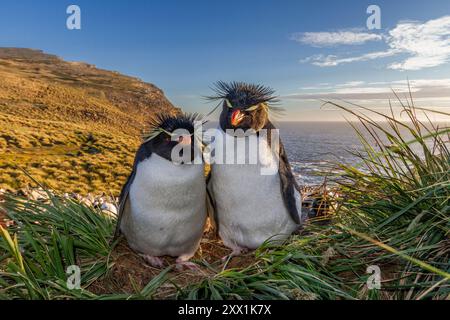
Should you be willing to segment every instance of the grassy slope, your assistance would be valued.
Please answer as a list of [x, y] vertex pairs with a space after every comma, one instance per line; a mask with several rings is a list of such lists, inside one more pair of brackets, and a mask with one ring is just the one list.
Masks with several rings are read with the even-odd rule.
[[116, 194], [129, 171], [139, 140], [139, 136], [150, 116], [158, 112], [177, 112], [160, 89], [134, 78], [128, 77], [115, 72], [101, 70], [87, 64], [74, 62], [66, 62], [54, 56], [27, 49], [0, 48], [0, 187], [11, 189], [18, 189], [31, 182], [17, 166], [24, 168], [39, 181], [44, 182], [51, 188], [66, 192], [109, 192]]

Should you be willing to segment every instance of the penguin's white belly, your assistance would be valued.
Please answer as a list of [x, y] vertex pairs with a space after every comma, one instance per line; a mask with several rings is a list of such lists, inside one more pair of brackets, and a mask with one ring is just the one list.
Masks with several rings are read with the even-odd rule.
[[121, 228], [129, 243], [132, 248], [142, 253], [154, 256], [170, 255], [175, 257], [194, 254], [202, 236], [207, 215], [205, 200], [206, 192], [204, 174], [204, 169], [202, 165], [176, 165], [154, 154], [150, 158], [142, 162], [137, 166], [136, 175], [129, 192], [129, 210], [124, 215]]
[[[261, 175], [261, 165], [212, 165], [210, 185], [216, 206], [220, 235], [226, 246], [233, 248], [237, 246], [252, 249], [256, 249], [267, 240], [279, 240], [286, 239], [298, 227], [290, 216], [282, 198], [279, 174], [267, 175]], [[301, 209], [301, 200], [300, 196], [296, 190], [297, 208]]]

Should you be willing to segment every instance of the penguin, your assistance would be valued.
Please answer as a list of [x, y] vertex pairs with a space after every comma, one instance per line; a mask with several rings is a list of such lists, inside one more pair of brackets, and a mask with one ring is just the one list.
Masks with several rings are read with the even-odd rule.
[[[304, 218], [301, 213], [302, 203], [300, 189], [292, 172], [284, 146], [280, 140], [278, 150], [272, 150], [271, 130], [276, 129], [269, 119], [269, 111], [280, 109], [272, 105], [277, 100], [272, 89], [261, 85], [249, 84], [241, 82], [218, 82], [214, 88], [216, 95], [207, 98], [211, 100], [220, 100], [218, 107], [222, 106], [217, 134], [222, 136], [218, 140], [225, 146], [243, 139], [249, 140], [252, 135], [261, 136], [263, 128], [267, 130], [267, 139], [260, 141], [259, 148], [260, 159], [254, 164], [248, 161], [250, 151], [246, 149], [244, 157], [246, 162], [237, 162], [231, 163], [212, 161], [210, 175], [208, 179], [208, 191], [214, 211], [214, 218], [218, 233], [224, 244], [232, 250], [231, 256], [235, 256], [258, 248], [267, 240], [278, 242], [285, 240], [300, 227]], [[273, 165], [278, 160], [278, 164], [274, 174], [264, 175], [261, 170], [266, 166]], [[240, 130], [246, 134], [229, 134], [229, 130], [233, 131]], [[217, 149], [222, 147], [218, 143], [212, 148], [217, 156]], [[223, 149], [225, 157], [229, 147]]]
[[[187, 267], [192, 269], [197, 266], [188, 260], [194, 255], [199, 245], [205, 225], [207, 216], [206, 205], [206, 186], [203, 162], [192, 162], [196, 153], [195, 148], [200, 149], [201, 144], [194, 143], [194, 121], [200, 120], [197, 114], [181, 114], [176, 116], [166, 115], [159, 115], [151, 122], [151, 129], [144, 142], [139, 148], [136, 154], [132, 170], [120, 194], [119, 201], [118, 220], [115, 235], [115, 239], [122, 233], [131, 248], [142, 255], [149, 264], [155, 267], [163, 267], [162, 255], [176, 257], [177, 268]], [[190, 161], [180, 161], [172, 156], [175, 147], [182, 150], [175, 152], [186, 159], [188, 149], [191, 154]], [[186, 132], [178, 136], [174, 135], [179, 129]]]

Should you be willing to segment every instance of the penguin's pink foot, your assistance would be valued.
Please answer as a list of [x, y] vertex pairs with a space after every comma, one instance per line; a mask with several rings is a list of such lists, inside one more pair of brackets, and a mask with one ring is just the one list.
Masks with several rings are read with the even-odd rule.
[[178, 257], [176, 261], [176, 269], [179, 271], [186, 269], [194, 271], [196, 271], [200, 270], [199, 266], [198, 265], [194, 263], [189, 261], [193, 256], [194, 255], [193, 253], [189, 253]]
[[158, 257], [147, 255], [142, 255], [143, 259], [151, 266], [157, 268], [162, 268], [164, 265], [164, 263], [162, 259]]
[[195, 263], [188, 261], [193, 257], [194, 253], [189, 253], [179, 256], [176, 260], [176, 268], [178, 271], [182, 271], [185, 269], [193, 270], [197, 271], [200, 270], [199, 266]]
[[234, 247], [232, 253], [226, 256], [222, 257], [222, 261], [226, 261], [234, 257], [239, 256], [245, 254], [249, 251], [247, 248], [238, 247]]
[[178, 271], [182, 271], [186, 269], [193, 271], [199, 271], [200, 269], [198, 265], [192, 262], [186, 261], [181, 261], [177, 260], [176, 263], [176, 268]]

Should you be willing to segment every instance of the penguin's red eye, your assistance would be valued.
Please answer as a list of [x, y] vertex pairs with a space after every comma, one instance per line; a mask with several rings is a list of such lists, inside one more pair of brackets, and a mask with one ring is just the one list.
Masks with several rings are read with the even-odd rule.
[[190, 145], [192, 141], [190, 135], [183, 135], [178, 138], [178, 143], [185, 145]]

